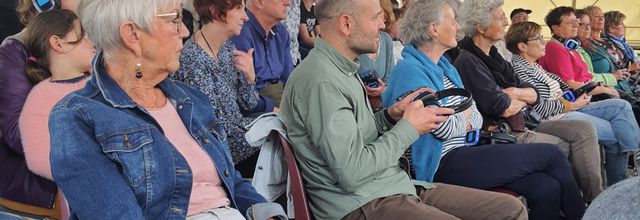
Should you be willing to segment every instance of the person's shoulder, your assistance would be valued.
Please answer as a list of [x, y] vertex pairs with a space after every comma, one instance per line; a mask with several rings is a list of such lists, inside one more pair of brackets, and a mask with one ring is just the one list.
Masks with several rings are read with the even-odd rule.
[[286, 27], [282, 22], [278, 22], [273, 28], [273, 29], [276, 34], [283, 33], [287, 33], [288, 36], [288, 31]]
[[562, 44], [558, 42], [556, 42], [550, 41], [552, 42], [548, 42], [545, 46], [545, 50], [548, 51], [553, 51], [555, 52], [564, 51], [566, 50]]
[[[53, 109], [74, 109], [78, 110], [94, 106], [101, 106], [105, 104], [95, 98], [100, 95], [100, 92], [95, 85], [92, 80], [88, 80], [83, 88], [76, 90], [67, 94], [56, 103], [53, 107]], [[43, 86], [49, 87], [49, 84], [43, 84]]]
[[290, 39], [289, 41], [290, 36], [286, 26], [282, 22], [278, 22], [272, 29], [273, 30], [275, 35], [282, 39], [281, 42], [287, 45], [291, 44], [290, 43]]
[[475, 55], [465, 49], [461, 49], [460, 53], [453, 64], [456, 68], [458, 68], [468, 66], [476, 66], [482, 64], [482, 61]]
[[316, 85], [319, 83], [328, 82], [332, 81], [336, 79], [337, 74], [342, 74], [338, 68], [323, 54], [315, 49], [313, 49], [309, 54], [292, 72], [288, 80], [287, 79], [287, 84], [296, 83], [304, 84], [307, 86], [311, 86]]
[[0, 57], [4, 57], [0, 60], [7, 59], [15, 59], [24, 58], [25, 61], [26, 59], [27, 53], [25, 45], [22, 42], [15, 38], [11, 37], [10, 37], [6, 39], [0, 45]]

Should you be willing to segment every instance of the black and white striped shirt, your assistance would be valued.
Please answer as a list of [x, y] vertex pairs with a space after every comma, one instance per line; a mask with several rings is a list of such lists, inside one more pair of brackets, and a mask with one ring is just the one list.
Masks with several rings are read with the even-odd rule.
[[[443, 156], [452, 150], [464, 146], [465, 136], [467, 132], [467, 123], [468, 121], [473, 129], [479, 129], [482, 125], [482, 117], [477, 108], [475, 102], [474, 102], [471, 107], [472, 114], [468, 120], [462, 112], [449, 116], [446, 121], [442, 123], [439, 127], [435, 129], [432, 133], [436, 138], [443, 140], [443, 148], [441, 156]], [[454, 96], [447, 100], [447, 105], [453, 105], [461, 103], [465, 97], [458, 96]], [[444, 85], [445, 89], [456, 88], [456, 86], [448, 77], [444, 76]]]
[[561, 100], [563, 91], [569, 89], [568, 85], [566, 85], [560, 77], [545, 70], [537, 63], [533, 65], [526, 61], [522, 56], [514, 54], [512, 58], [512, 65], [517, 76], [522, 80], [533, 85], [540, 94], [540, 101], [533, 108], [541, 115], [543, 119], [556, 119], [562, 117], [565, 108]]

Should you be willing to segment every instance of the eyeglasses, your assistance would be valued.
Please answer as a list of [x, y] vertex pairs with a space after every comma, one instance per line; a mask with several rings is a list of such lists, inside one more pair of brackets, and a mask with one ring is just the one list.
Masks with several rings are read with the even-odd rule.
[[171, 21], [171, 22], [175, 24], [176, 28], [176, 32], [179, 34], [181, 34], [181, 24], [183, 24], [182, 17], [183, 19], [182, 12], [182, 11], [177, 10], [171, 13], [159, 14], [155, 16], [160, 17], [167, 17], [172, 18]]
[[528, 39], [527, 42], [532, 41], [537, 41], [541, 44], [544, 44], [546, 42], [541, 34], [540, 36], [539, 36], [535, 38]]

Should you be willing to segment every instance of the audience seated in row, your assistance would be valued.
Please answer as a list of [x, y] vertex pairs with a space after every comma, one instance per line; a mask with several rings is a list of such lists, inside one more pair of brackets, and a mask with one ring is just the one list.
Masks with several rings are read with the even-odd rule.
[[[26, 47], [27, 29], [23, 29], [20, 33], [6, 38], [0, 46], [0, 100], [0, 140], [0, 159], [2, 166], [6, 168], [0, 178], [0, 205], [12, 212], [19, 212], [34, 217], [60, 217], [60, 199], [56, 185], [51, 181], [29, 170], [25, 157], [23, 145], [23, 139], [18, 125], [21, 113], [28, 95], [34, 85], [28, 78], [25, 70], [30, 57]], [[62, 9], [75, 10], [78, 0], [67, 0], [57, 1], [56, 7], [36, 9], [37, 2], [29, 0], [19, 0], [17, 10], [21, 24], [27, 27], [40, 11], [45, 11]], [[38, 163], [48, 164], [39, 160]], [[44, 171], [39, 174], [44, 174], [48, 171]], [[40, 154], [47, 154], [47, 151]]]
[[[595, 130], [590, 122], [579, 120], [546, 120], [527, 126], [526, 118], [528, 113], [522, 110], [540, 102], [540, 96], [532, 85], [520, 79], [514, 72], [511, 64], [504, 60], [493, 44], [504, 37], [504, 32], [506, 19], [501, 9], [502, 1], [465, 1], [460, 9], [462, 27], [466, 34], [466, 38], [459, 42], [461, 53], [455, 61], [454, 65], [460, 74], [464, 85], [472, 93], [484, 120], [484, 129], [493, 132], [504, 132], [514, 135], [519, 143], [546, 143], [557, 145], [560, 149], [569, 159], [583, 193], [594, 192], [594, 197], [602, 190], [600, 186], [596, 184], [602, 182], [598, 169], [600, 165], [599, 156], [599, 148], [596, 137]], [[582, 130], [574, 130], [575, 127], [585, 128]]]
[[[244, 136], [254, 117], [265, 112], [277, 111], [282, 98], [283, 118], [296, 153], [315, 218], [363, 219], [413, 218], [549, 219], [558, 218], [562, 210], [566, 219], [581, 219], [585, 205], [603, 191], [598, 142], [605, 146], [609, 184], [625, 179], [626, 154], [638, 149], [640, 130], [632, 115], [639, 108], [628, 72], [637, 70], [637, 61], [624, 39], [624, 15], [618, 12], [603, 13], [591, 7], [585, 10], [603, 25], [596, 38], [582, 20], [590, 16], [575, 17], [565, 6], [551, 10], [546, 20], [555, 36], [546, 46], [537, 24], [526, 21], [531, 10], [517, 9], [510, 14], [513, 24], [504, 41], [505, 18], [500, 1], [416, 0], [407, 5], [409, 15], [397, 23], [391, 0], [322, 0], [246, 1], [232, 0], [192, 1], [203, 27], [193, 34], [185, 28], [180, 0], [157, 2], [126, 2], [132, 10], [118, 14], [115, 1], [82, 1], [79, 16], [99, 51], [92, 66], [88, 66], [95, 50], [72, 12], [55, 9], [37, 16], [27, 30], [0, 47], [2, 55], [23, 60], [17, 67], [27, 68], [15, 83], [28, 87], [2, 96], [10, 99], [17, 112], [3, 110], [0, 119], [16, 120], [0, 131], [17, 135], [21, 150], [13, 159], [40, 175], [55, 180], [68, 197], [75, 218], [118, 217], [156, 218], [163, 216], [192, 219], [207, 218], [270, 219], [285, 218], [280, 206], [266, 201], [244, 178], [252, 175], [259, 149], [249, 147]], [[560, 97], [562, 92], [592, 80], [564, 81], [543, 68], [562, 66], [543, 59], [551, 56], [575, 55], [576, 71], [556, 74], [590, 77], [616, 88], [599, 86], [594, 93], [607, 94], [609, 99], [592, 103], [587, 95], [572, 103]], [[445, 108], [423, 108], [421, 102], [411, 100], [419, 93], [452, 88], [468, 88], [474, 95], [470, 109], [456, 114]], [[522, 144], [466, 145], [462, 137], [477, 129], [514, 134]], [[549, 48], [551, 44], [577, 37], [586, 44], [585, 49]], [[316, 46], [288, 79], [299, 58], [297, 40]], [[485, 190], [504, 188], [526, 197], [529, 211], [514, 197]], [[509, 63], [495, 51], [500, 43], [516, 54]], [[378, 86], [363, 82], [362, 73], [374, 73]], [[542, 120], [531, 125], [528, 112], [541, 112]], [[444, 52], [453, 48], [462, 55], [458, 58], [443, 56]], [[14, 197], [2, 194], [0, 205], [12, 204]], [[34, 14], [36, 2], [23, 1], [22, 5]], [[403, 172], [398, 159], [408, 157], [410, 166]], [[62, 7], [74, 9], [78, 1], [63, 0]], [[395, 47], [403, 51], [397, 67], [393, 54]], [[401, 38], [406, 46], [393, 46], [392, 37]], [[51, 188], [54, 194], [56, 185], [29, 173]], [[460, 41], [458, 18], [467, 37]], [[462, 98], [449, 98], [444, 103], [459, 104]], [[42, 207], [53, 207], [52, 200], [41, 200]], [[593, 56], [597, 65], [584, 64]], [[13, 59], [2, 59], [2, 68]], [[51, 108], [60, 98], [47, 123]], [[49, 164], [49, 136], [52, 144]]]
[[[197, 89], [166, 78], [171, 73], [178, 70], [183, 38], [189, 34], [181, 19], [180, 0], [158, 1], [149, 0], [129, 1], [102, 0], [98, 1], [82, 1], [78, 7], [78, 13], [84, 27], [99, 52], [95, 57], [92, 68], [92, 78], [83, 89], [78, 90], [65, 97], [54, 107], [50, 115], [51, 151], [51, 166], [54, 179], [65, 195], [71, 208], [73, 219], [162, 219], [166, 218], [185, 219], [210, 219], [216, 216], [222, 219], [253, 219], [286, 218], [280, 205], [267, 202], [234, 168], [223, 127], [217, 118], [209, 98]], [[122, 11], [123, 6], [129, 10]]]
[[244, 177], [252, 177], [259, 149], [250, 147], [244, 137], [246, 131], [245, 127], [253, 121], [254, 117], [247, 117], [242, 114], [256, 110], [260, 112], [270, 112], [275, 108], [260, 97], [256, 88], [256, 77], [253, 62], [253, 48], [246, 52], [237, 49], [229, 39], [240, 34], [242, 28], [239, 24], [248, 21], [243, 1], [239, 0], [227, 2], [222, 1], [194, 0], [194, 5], [203, 26], [195, 35], [186, 42], [180, 56], [180, 68], [170, 76], [174, 80], [183, 82], [200, 90], [208, 97], [212, 106], [214, 106], [216, 116], [220, 121], [227, 135], [227, 140], [234, 163]]
[[261, 98], [267, 102], [269, 106], [275, 106], [272, 111], [277, 111], [277, 106], [279, 106], [283, 89], [289, 75], [293, 69], [293, 63], [290, 51], [290, 42], [289, 35], [285, 26], [280, 21], [286, 19], [287, 9], [291, 3], [290, 0], [285, 0], [276, 2], [269, 0], [248, 0], [246, 3], [247, 13], [249, 20], [243, 24], [240, 34], [230, 39], [238, 50], [248, 53], [250, 49], [253, 49], [253, 62], [255, 70], [256, 80], [256, 87], [259, 91]]
[[[421, 102], [410, 102], [419, 92], [432, 91], [425, 88], [421, 89], [388, 108], [374, 113], [368, 102], [363, 85], [355, 74], [359, 64], [354, 61], [359, 55], [376, 52], [380, 39], [379, 29], [383, 28], [382, 10], [377, 0], [323, 0], [316, 5], [316, 15], [322, 27], [322, 37], [316, 39], [315, 47], [308, 56], [294, 71], [285, 88], [281, 114], [298, 160], [309, 198], [312, 213], [316, 219], [365, 219], [411, 219], [417, 217], [439, 219], [477, 218], [494, 219], [526, 219], [526, 211], [516, 199], [509, 195], [444, 184], [419, 181], [414, 183], [399, 166], [398, 160], [409, 145], [418, 139], [419, 135], [436, 128], [436, 124], [445, 120], [444, 116], [453, 113], [452, 109], [434, 108], [424, 108]], [[417, 1], [410, 4], [438, 5], [437, 10], [446, 7], [447, 1]]]
[[[411, 146], [409, 155], [415, 169], [415, 176], [417, 180], [434, 181], [487, 190], [498, 188], [508, 189], [526, 197], [529, 210], [529, 219], [551, 219], [558, 218], [561, 209], [571, 219], [580, 219], [584, 210], [583, 201], [575, 181], [571, 174], [571, 167], [557, 146], [546, 144], [490, 144], [478, 146], [469, 146], [464, 143], [467, 132], [482, 128], [483, 119], [474, 102], [467, 110], [448, 116], [447, 120], [429, 133], [424, 134]], [[400, 25], [401, 40], [407, 43], [403, 51], [403, 60], [398, 63], [391, 76], [388, 90], [384, 95], [385, 107], [394, 104], [403, 94], [419, 88], [425, 87], [438, 91], [454, 88], [463, 88], [463, 84], [457, 71], [443, 55], [445, 51], [456, 46], [456, 32], [460, 27], [455, 18], [455, 5], [445, 4], [440, 7], [434, 7], [426, 1], [415, 1], [407, 11], [405, 19]], [[471, 16], [490, 13], [493, 18], [502, 16], [501, 1], [497, 1], [484, 5], [482, 1], [466, 0], [462, 5], [464, 11], [473, 7], [474, 11], [467, 11]], [[446, 99], [446, 105], [460, 105], [464, 100], [460, 95]], [[477, 32], [487, 32], [486, 28], [477, 27]]]

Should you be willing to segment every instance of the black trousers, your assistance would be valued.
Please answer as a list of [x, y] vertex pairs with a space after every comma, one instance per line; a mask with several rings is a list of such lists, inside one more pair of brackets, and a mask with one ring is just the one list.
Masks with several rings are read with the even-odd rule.
[[505, 144], [503, 145], [488, 145], [458, 148], [450, 152], [443, 157], [435, 176], [434, 181], [481, 189], [504, 188], [515, 192], [525, 197], [529, 208], [529, 216], [530, 220], [547, 219], [559, 219], [561, 209], [568, 219], [581, 219], [585, 211], [585, 205], [567, 159], [557, 146], [546, 144]]

